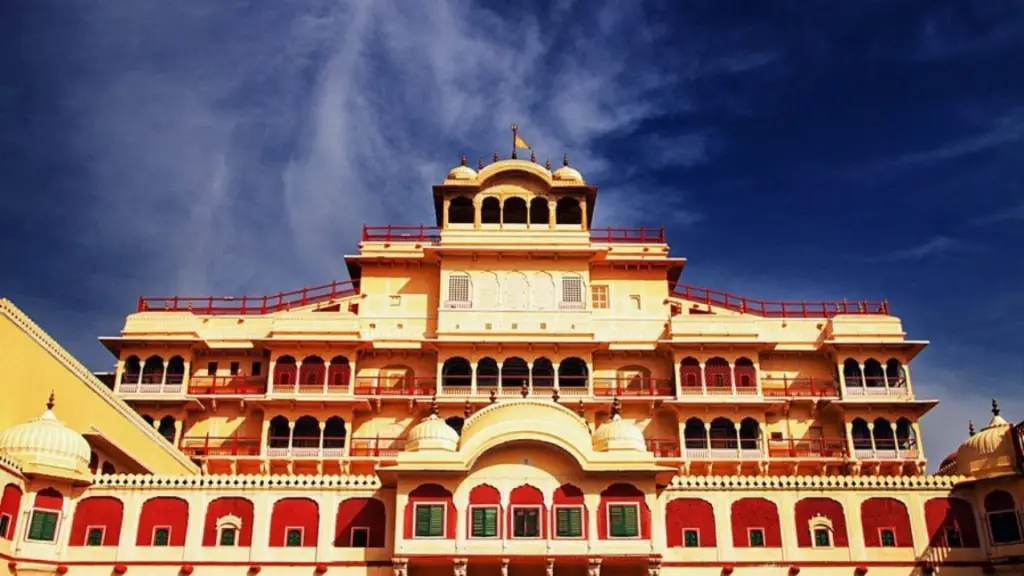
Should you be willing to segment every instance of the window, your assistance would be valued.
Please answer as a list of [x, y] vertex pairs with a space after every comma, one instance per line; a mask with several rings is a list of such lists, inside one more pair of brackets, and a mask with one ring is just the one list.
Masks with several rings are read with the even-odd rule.
[[420, 538], [443, 538], [445, 535], [444, 527], [445, 511], [445, 505], [441, 504], [416, 504], [415, 509], [415, 537]]
[[218, 370], [218, 366], [217, 362], [209, 362], [207, 366], [207, 376], [215, 376]]
[[32, 511], [27, 539], [37, 541], [53, 542], [55, 539], [59, 513], [52, 511], [36, 510]]
[[7, 534], [10, 524], [11, 516], [7, 514], [0, 514], [0, 538], [10, 539], [10, 535]]
[[238, 362], [231, 362], [230, 365], [230, 375], [235, 376], [237, 376], [239, 372], [240, 368], [240, 363]]
[[696, 548], [700, 546], [699, 531], [695, 529], [685, 529], [683, 532], [683, 543], [684, 547], [689, 548]]
[[826, 548], [832, 546], [830, 531], [826, 528], [815, 528], [813, 532], [814, 546], [820, 548]]
[[583, 538], [582, 519], [582, 507], [558, 507], [555, 509], [556, 525], [556, 537], [561, 538]]
[[783, 440], [783, 436], [782, 432], [771, 432], [771, 440], [774, 441], [781, 441]]
[[513, 509], [513, 538], [540, 538], [540, 521], [539, 523], [540, 512], [540, 508], [527, 508], [522, 507]]
[[748, 543], [750, 547], [765, 547], [765, 534], [763, 529], [759, 528], [750, 528], [748, 531]]
[[365, 548], [369, 546], [369, 527], [354, 527], [351, 531], [350, 546], [356, 548]]
[[498, 511], [497, 507], [474, 507], [471, 513], [471, 537], [476, 538], [496, 538], [498, 534], [497, 529], [497, 523]]
[[471, 292], [469, 276], [463, 273], [458, 273], [449, 275], [447, 306], [451, 308], [469, 308], [471, 304], [470, 296]]
[[591, 285], [592, 307], [594, 309], [609, 309], [609, 287], [606, 285]]
[[639, 504], [613, 504], [608, 506], [609, 530], [609, 537], [614, 538], [639, 538]]
[[220, 546], [225, 546], [227, 547], [236, 545], [237, 529], [230, 527], [226, 527], [221, 530], [220, 537]]
[[285, 543], [286, 547], [302, 547], [303, 531], [301, 528], [286, 528], [286, 536]]
[[561, 308], [583, 308], [583, 278], [577, 275], [562, 276], [562, 289]]
[[896, 547], [896, 539], [895, 535], [894, 530], [884, 528], [879, 530], [880, 538], [880, 542], [882, 547]]
[[1016, 543], [1021, 541], [1021, 531], [1017, 519], [1017, 514], [1012, 510], [993, 512], [988, 512], [988, 519], [989, 527], [993, 543], [997, 545]]
[[152, 545], [155, 546], [169, 546], [170, 527], [156, 527], [153, 534]]
[[103, 544], [104, 529], [101, 527], [88, 527], [85, 546], [102, 546]]
[[963, 547], [961, 535], [959, 529], [955, 527], [947, 527], [944, 529], [945, 543], [948, 548], [959, 548]]
[[260, 376], [262, 371], [262, 363], [257, 361], [252, 363], [251, 370], [251, 376]]

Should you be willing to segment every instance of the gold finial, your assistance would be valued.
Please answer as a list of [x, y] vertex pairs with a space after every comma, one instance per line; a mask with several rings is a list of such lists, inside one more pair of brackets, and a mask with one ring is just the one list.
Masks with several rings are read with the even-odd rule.
[[469, 399], [467, 398], [464, 409], [464, 417], [468, 419], [473, 412], [473, 408], [471, 403]]
[[525, 380], [521, 387], [521, 396], [526, 399], [529, 395], [529, 389], [528, 384]]
[[489, 401], [492, 405], [493, 404], [497, 402], [497, 398], [496, 391], [495, 389], [491, 389], [489, 397]]
[[577, 413], [581, 418], [585, 418], [585, 407], [583, 399], [581, 398], [578, 403]]
[[467, 167], [467, 159], [465, 155], [462, 155], [460, 159], [460, 165], [465, 167], [466, 165]]
[[498, 162], [500, 159], [497, 149], [494, 153], [493, 158], [493, 162]]
[[48, 401], [46, 405], [47, 409], [52, 411], [55, 406], [55, 394], [53, 390], [51, 390], [51, 392], [49, 396]]
[[995, 417], [999, 416], [1000, 412], [1000, 408], [999, 408], [997, 399], [993, 398], [992, 401], [992, 410], [991, 410], [994, 417]]
[[554, 389], [552, 394], [552, 398], [555, 403], [559, 403], [560, 396], [558, 390], [559, 389]]
[[969, 420], [969, 436], [971, 436], [975, 435], [975, 427], [973, 421], [974, 420]]
[[532, 163], [536, 163], [536, 158], [535, 153], [532, 149], [531, 152], [530, 160]]
[[437, 402], [437, 395], [435, 391], [431, 398], [430, 411], [431, 416], [439, 416], [439, 406]]
[[481, 159], [483, 158], [478, 158], [478, 170], [483, 170], [484, 166], [484, 161]]
[[615, 396], [612, 405], [611, 411], [611, 415], [612, 419], [614, 419], [621, 416], [621, 405], [620, 401], [619, 396]]
[[549, 171], [551, 170], [551, 166], [552, 167], [550, 158], [547, 158], [545, 164], [545, 168]]
[[564, 153], [563, 156], [563, 166], [569, 166], [569, 163], [567, 153]]

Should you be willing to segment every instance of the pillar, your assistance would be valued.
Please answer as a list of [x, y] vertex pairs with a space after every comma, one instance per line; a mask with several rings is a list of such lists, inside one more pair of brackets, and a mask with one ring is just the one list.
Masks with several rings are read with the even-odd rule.
[[548, 201], [549, 215], [549, 228], [553, 230], [556, 226], [556, 217], [557, 203], [554, 201]]
[[920, 427], [918, 422], [914, 421], [912, 424], [912, 429], [914, 433], [914, 438], [915, 444], [918, 454], [917, 459], [924, 459], [924, 451]]
[[349, 375], [348, 392], [351, 396], [355, 394], [356, 378], [357, 371], [356, 360], [357, 353], [354, 353], [352, 357], [349, 361]]
[[319, 421], [318, 424], [319, 430], [319, 434], [318, 455], [323, 458], [324, 452], [324, 433], [326, 425], [326, 421]]
[[183, 557], [188, 560], [198, 559], [202, 557], [202, 543], [204, 535], [204, 527], [207, 510], [207, 497], [204, 491], [190, 491], [184, 497], [188, 500], [189, 510], [184, 551]]
[[704, 422], [706, 446], [706, 448], [710, 451], [711, 447], [711, 443], [710, 430], [711, 426], [710, 422]]
[[323, 394], [327, 394], [328, 387], [329, 383], [329, 378], [331, 363], [330, 361], [325, 361], [324, 365], [325, 367], [325, 371], [323, 381]]
[[269, 363], [269, 367], [268, 368], [269, 372], [267, 376], [268, 388], [267, 390], [268, 394], [272, 394], [274, 390], [274, 379], [276, 368], [276, 358], [272, 358]]
[[735, 363], [734, 360], [729, 362], [730, 374], [731, 393], [734, 397], [737, 393], [736, 386]]
[[291, 393], [297, 393], [298, 391], [302, 373], [301, 371], [302, 365], [302, 360], [296, 360], [295, 383], [294, 381]]
[[855, 450], [853, 442], [852, 433], [852, 422], [846, 420], [845, 424], [846, 436], [846, 440], [848, 455], [851, 459], [856, 460], [858, 459]]
[[295, 421], [289, 421], [288, 424], [289, 431], [288, 444], [288, 455], [290, 458], [292, 454], [294, 434], [294, 429]]
[[528, 370], [528, 389], [532, 397], [534, 384], [533, 379], [533, 362], [527, 362]]
[[867, 425], [871, 442], [872, 459], [877, 459], [877, 449], [874, 432], [874, 422], [868, 422]]
[[173, 443], [175, 447], [180, 446], [181, 438], [184, 422], [184, 420], [176, 419], [174, 423], [174, 438]]
[[267, 419], [267, 415], [268, 414], [264, 413], [264, 419], [262, 423], [262, 434], [260, 452], [261, 457], [266, 458], [269, 445], [269, 437], [270, 419]]
[[758, 360], [754, 360], [753, 364], [755, 371], [755, 380], [756, 392], [759, 398], [762, 396], [762, 387], [760, 366]]
[[907, 390], [906, 394], [910, 397], [913, 397], [913, 391], [911, 381], [911, 377], [909, 365], [904, 365], [902, 366], [904, 373], [905, 385]]
[[588, 229], [587, 218], [587, 205], [586, 196], [584, 196], [580, 199], [581, 221], [582, 230], [586, 231]]
[[272, 501], [276, 499], [270, 491], [252, 498], [254, 510], [252, 532], [252, 545], [250, 551], [250, 557], [255, 562], [267, 561], [275, 558], [277, 550], [269, 547], [270, 523], [272, 508]]
[[556, 391], [560, 389], [560, 382], [559, 373], [560, 361], [552, 363], [554, 375], [553, 373], [553, 387]]
[[474, 396], [477, 394], [478, 380], [478, 376], [477, 372], [478, 362], [474, 361], [470, 363], [471, 371], [471, 389], [470, 394]]
[[707, 388], [705, 368], [705, 363], [702, 359], [699, 362], [700, 371], [702, 395], [707, 396]]
[[160, 384], [160, 391], [163, 392], [165, 387], [167, 383], [167, 372], [169, 360], [163, 362], [162, 376]]
[[443, 201], [443, 219], [442, 221], [444, 229], [448, 227], [449, 223], [450, 205], [451, 201], [449, 197], [445, 197]]
[[192, 373], [191, 370], [191, 364], [190, 360], [184, 360], [184, 369], [182, 377], [182, 390], [187, 391], [189, 387]]
[[436, 367], [436, 383], [435, 390], [437, 395], [440, 396], [443, 394], [443, 361], [441, 363], [439, 358]]
[[675, 394], [676, 398], [682, 398], [682, 374], [681, 370], [682, 366], [682, 360], [675, 361], [675, 374], [673, 375], [674, 385]]
[[737, 457], [742, 459], [742, 443], [741, 445], [742, 440], [740, 432], [741, 428], [741, 424], [737, 422], [738, 423], [734, 423], [735, 430], [736, 434], [737, 444]]
[[847, 396], [847, 385], [845, 376], [845, 372], [843, 363], [837, 360], [837, 369], [839, 380], [840, 393], [840, 397], [845, 399]]
[[123, 518], [116, 555], [118, 561], [128, 561], [135, 560], [137, 555], [145, 551], [136, 546], [138, 527], [141, 513], [143, 492], [136, 491], [124, 499], [124, 505]]

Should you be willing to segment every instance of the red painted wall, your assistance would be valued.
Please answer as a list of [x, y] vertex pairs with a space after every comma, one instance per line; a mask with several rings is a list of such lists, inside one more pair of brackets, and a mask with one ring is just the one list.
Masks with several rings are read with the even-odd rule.
[[244, 498], [234, 497], [225, 497], [212, 500], [207, 507], [206, 516], [204, 523], [203, 546], [217, 546], [219, 542], [217, 526], [218, 520], [225, 516], [234, 515], [241, 519], [242, 525], [237, 538], [237, 546], [248, 547], [252, 545], [252, 535], [254, 511], [252, 502]]
[[[553, 495], [553, 505], [574, 505], [583, 507], [582, 517], [583, 539], [587, 538], [589, 530], [589, 510], [585, 507], [584, 495], [582, 491], [574, 485], [570, 484], [565, 484], [556, 489]], [[553, 528], [552, 530], [552, 537], [557, 538]]]
[[52, 488], [46, 488], [36, 494], [33, 504], [34, 508], [59, 511], [58, 512], [62, 511], [63, 501], [63, 497], [60, 492]]
[[[499, 520], [503, 517], [501, 503], [500, 494], [496, 488], [490, 485], [484, 484], [475, 487], [470, 491], [469, 500], [469, 506], [489, 505], [498, 506], [498, 511], [497, 518], [498, 538], [501, 538], [503, 534], [502, 522]], [[472, 508], [466, 509], [466, 537], [470, 538], [472, 529]]]
[[20, 505], [23, 494], [22, 490], [15, 484], [7, 484], [0, 496], [0, 514], [8, 514], [10, 518], [7, 534], [0, 537], [5, 537], [9, 540], [13, 538], [20, 510]]
[[607, 506], [611, 503], [639, 503], [639, 513], [641, 539], [650, 539], [650, 511], [645, 501], [643, 492], [631, 484], [617, 483], [610, 486], [601, 492], [598, 516], [598, 540], [608, 540], [608, 515]]
[[414, 505], [418, 502], [424, 502], [435, 503], [444, 502], [447, 508], [445, 534], [445, 539], [454, 539], [456, 532], [457, 515], [451, 492], [438, 484], [422, 484], [409, 493], [407, 505], [403, 513], [403, 530], [404, 538], [408, 539], [413, 538], [414, 528]]
[[802, 548], [809, 548], [813, 547], [810, 521], [814, 518], [820, 516], [827, 518], [831, 523], [833, 530], [833, 546], [841, 548], [849, 546], [847, 525], [842, 504], [835, 500], [828, 498], [812, 497], [799, 500], [795, 506], [795, 518], [798, 546]]
[[351, 532], [353, 527], [369, 527], [368, 547], [379, 548], [385, 546], [386, 532], [386, 513], [384, 504], [379, 500], [372, 498], [348, 498], [339, 505], [336, 518], [336, 533], [334, 543], [335, 547], [351, 547]]
[[136, 546], [151, 546], [153, 541], [154, 528], [158, 526], [170, 526], [169, 546], [185, 546], [189, 514], [189, 505], [184, 499], [170, 497], [155, 497], [144, 502], [140, 515], [139, 524], [136, 541]]
[[269, 547], [286, 547], [286, 534], [288, 528], [303, 528], [302, 547], [315, 547], [318, 542], [319, 513], [317, 503], [311, 499], [303, 498], [287, 498], [276, 501], [273, 506], [270, 524]]
[[925, 515], [931, 547], [945, 547], [945, 528], [950, 527], [955, 527], [959, 530], [963, 547], [980, 547], [980, 542], [972, 506], [968, 501], [958, 498], [932, 498], [925, 503]]
[[733, 540], [734, 547], [741, 548], [749, 548], [748, 528], [762, 528], [764, 532], [765, 548], [772, 548], [781, 547], [781, 536], [780, 525], [777, 507], [773, 502], [763, 498], [743, 498], [732, 503], [731, 513]]
[[105, 527], [102, 546], [118, 546], [122, 524], [123, 514], [123, 503], [114, 497], [103, 497], [90, 497], [79, 501], [76, 507], [70, 535], [69, 546], [85, 546], [88, 527]]
[[541, 538], [547, 538], [549, 521], [548, 510], [544, 505], [543, 493], [538, 488], [528, 485], [521, 485], [512, 490], [509, 499], [509, 508], [506, 514], [506, 533], [510, 539], [513, 534], [514, 523], [513, 506], [518, 505], [529, 505], [540, 506], [541, 510], [540, 519], [540, 530]]
[[870, 498], [862, 503], [861, 509], [863, 530], [866, 547], [881, 547], [880, 528], [890, 528], [894, 530], [897, 547], [913, 547], [913, 542], [908, 513], [905, 504], [893, 498]]
[[717, 546], [715, 517], [713, 507], [711, 503], [699, 498], [678, 498], [670, 501], [666, 508], [665, 527], [667, 547], [680, 547], [684, 546], [683, 533], [684, 529], [697, 529], [699, 533], [699, 544], [701, 548], [713, 548]]

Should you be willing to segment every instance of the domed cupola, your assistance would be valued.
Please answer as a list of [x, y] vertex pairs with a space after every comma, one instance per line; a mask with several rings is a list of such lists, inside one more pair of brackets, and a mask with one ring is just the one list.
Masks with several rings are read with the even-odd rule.
[[569, 166], [567, 155], [563, 155], [563, 166], [555, 171], [552, 176], [553, 180], [561, 182], [568, 182], [581, 184], [585, 183], [583, 178], [579, 171]]
[[613, 401], [611, 418], [608, 422], [598, 428], [593, 435], [593, 450], [601, 452], [624, 451], [637, 451], [642, 452], [646, 451], [646, 444], [643, 434], [637, 427], [621, 419], [621, 402], [617, 396]]
[[468, 166], [466, 157], [462, 156], [460, 160], [460, 165], [452, 169], [447, 175], [446, 180], [451, 181], [455, 181], [467, 183], [475, 182], [478, 176], [477, 172]]
[[971, 435], [957, 450], [955, 460], [957, 469], [960, 474], [978, 479], [982, 479], [1014, 474], [1018, 473], [1015, 466], [1016, 453], [1013, 443], [1012, 426], [1001, 416], [997, 401], [993, 398], [992, 405], [993, 418], [980, 432]]
[[91, 448], [83, 436], [57, 419], [53, 411], [55, 404], [52, 392], [47, 405], [47, 410], [39, 417], [8, 429], [0, 435], [0, 455], [11, 457], [21, 463], [24, 472], [56, 476], [85, 477], [91, 475], [88, 468], [91, 452]]
[[405, 447], [405, 451], [414, 452], [435, 451], [450, 452], [457, 451], [460, 435], [439, 416], [439, 409], [435, 395], [431, 400], [430, 415], [414, 427], [409, 433]]

